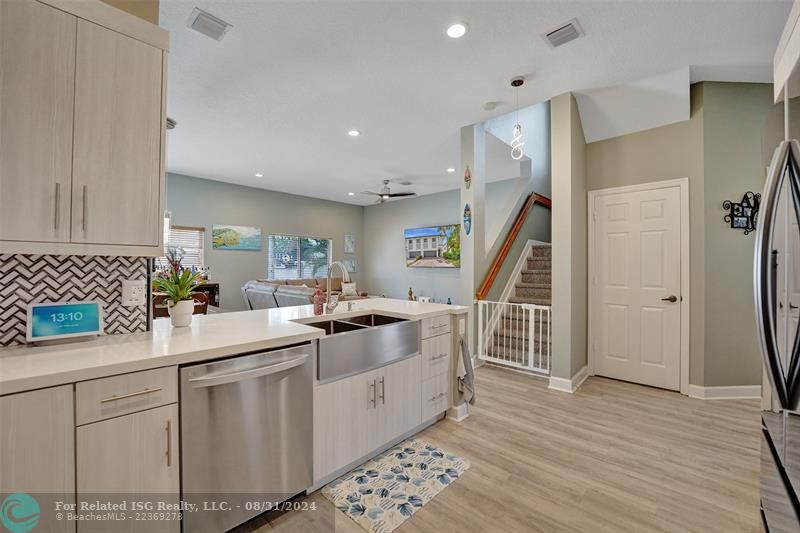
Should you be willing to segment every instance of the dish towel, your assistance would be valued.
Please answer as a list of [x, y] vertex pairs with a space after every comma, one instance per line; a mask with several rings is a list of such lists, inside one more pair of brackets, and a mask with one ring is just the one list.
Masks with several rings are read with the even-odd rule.
[[461, 394], [464, 401], [470, 405], [474, 405], [476, 400], [474, 384], [474, 371], [468, 346], [463, 334], [460, 339], [461, 356], [458, 361], [457, 374], [458, 389]]

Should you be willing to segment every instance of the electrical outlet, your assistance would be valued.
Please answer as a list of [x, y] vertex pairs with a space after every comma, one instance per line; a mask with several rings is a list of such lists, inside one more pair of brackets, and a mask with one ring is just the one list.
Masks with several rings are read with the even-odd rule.
[[134, 307], [144, 305], [146, 304], [146, 296], [145, 291], [146, 283], [146, 279], [134, 279], [132, 280], [122, 280], [122, 305], [126, 307]]

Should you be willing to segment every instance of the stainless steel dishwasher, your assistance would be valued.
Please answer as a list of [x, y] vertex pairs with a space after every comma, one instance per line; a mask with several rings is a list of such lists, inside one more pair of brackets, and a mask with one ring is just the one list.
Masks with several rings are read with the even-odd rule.
[[183, 367], [180, 371], [180, 389], [182, 488], [184, 501], [198, 506], [199, 512], [184, 512], [183, 531], [189, 533], [222, 533], [263, 512], [265, 503], [282, 501], [307, 489], [313, 482], [313, 345], [306, 344], [296, 347], [241, 356], [214, 362]]

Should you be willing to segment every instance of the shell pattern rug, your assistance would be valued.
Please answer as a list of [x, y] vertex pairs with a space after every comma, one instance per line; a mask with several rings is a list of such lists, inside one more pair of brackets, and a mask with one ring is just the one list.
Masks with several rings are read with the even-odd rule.
[[322, 490], [323, 495], [333, 503], [337, 509], [344, 513], [370, 533], [389, 533], [399, 526], [466, 471], [471, 466], [467, 460], [447, 452], [419, 439], [409, 439], [325, 486]]

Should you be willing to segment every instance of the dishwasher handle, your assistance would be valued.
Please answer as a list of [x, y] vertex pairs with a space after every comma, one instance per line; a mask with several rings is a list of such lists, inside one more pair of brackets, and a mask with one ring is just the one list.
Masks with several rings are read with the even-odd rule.
[[289, 360], [255, 368], [222, 374], [215, 374], [194, 378], [188, 380], [192, 387], [196, 388], [216, 386], [253, 378], [261, 377], [285, 371], [303, 365], [310, 356], [307, 354], [302, 354]]

